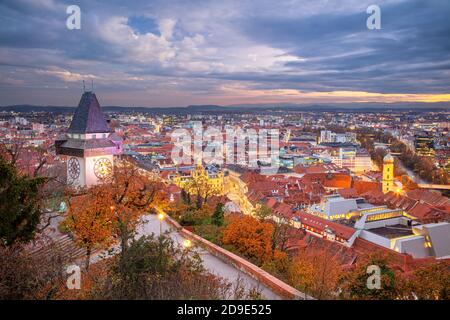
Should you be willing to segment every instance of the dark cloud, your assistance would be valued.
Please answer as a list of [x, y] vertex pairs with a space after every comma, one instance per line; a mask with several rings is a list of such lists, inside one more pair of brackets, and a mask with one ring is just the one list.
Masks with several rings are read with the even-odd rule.
[[[382, 30], [368, 30], [365, 23], [368, 16], [365, 10], [371, 1], [302, 1], [298, 4], [290, 1], [227, 1], [222, 3], [214, 1], [77, 1], [82, 10], [82, 30], [68, 30], [65, 25], [67, 15], [64, 8], [73, 3], [48, 0], [4, 0], [0, 4], [0, 89], [3, 99], [0, 104], [25, 103], [43, 102], [48, 97], [47, 103], [52, 104], [54, 96], [61, 95], [54, 101], [72, 101], [79, 92], [80, 78], [95, 79], [98, 88], [108, 92], [122, 92], [139, 91], [131, 97], [138, 104], [174, 104], [171, 94], [184, 97], [184, 104], [195, 103], [200, 95], [215, 97], [234, 93], [222, 90], [231, 84], [250, 90], [296, 89], [303, 92], [332, 91], [360, 91], [384, 93], [448, 93], [450, 86], [450, 2], [445, 0], [380, 1]], [[47, 93], [36, 95], [35, 91], [40, 89]]]

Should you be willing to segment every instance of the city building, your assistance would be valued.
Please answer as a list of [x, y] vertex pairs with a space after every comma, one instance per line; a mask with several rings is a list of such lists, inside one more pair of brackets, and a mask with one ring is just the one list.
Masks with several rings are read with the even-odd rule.
[[418, 155], [423, 156], [430, 157], [434, 156], [435, 151], [434, 140], [433, 136], [429, 134], [423, 133], [422, 134], [418, 134], [414, 136], [414, 143], [415, 151]]
[[341, 133], [336, 133], [328, 130], [324, 130], [320, 132], [319, 143], [356, 143], [356, 133], [351, 132]]

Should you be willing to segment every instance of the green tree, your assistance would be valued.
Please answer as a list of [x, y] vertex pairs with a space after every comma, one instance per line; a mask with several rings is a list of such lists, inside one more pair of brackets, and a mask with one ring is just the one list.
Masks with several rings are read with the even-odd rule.
[[[340, 280], [341, 286], [341, 295], [345, 298], [360, 300], [392, 300], [397, 298], [401, 295], [400, 290], [402, 286], [402, 282], [399, 275], [389, 266], [388, 258], [376, 253], [368, 256], [362, 259], [361, 263], [358, 264], [355, 269], [344, 274]], [[380, 267], [380, 288], [370, 288], [367, 284], [368, 279], [371, 275], [368, 271], [368, 267], [373, 265]]]
[[222, 279], [206, 271], [202, 265], [201, 259], [197, 253], [188, 249], [183, 249], [175, 245], [171, 238], [164, 236], [157, 237], [151, 236], [145, 236], [131, 242], [128, 249], [124, 255], [124, 260], [117, 257], [112, 258], [112, 262], [108, 274], [97, 281], [92, 290], [91, 298], [110, 299], [162, 299], [166, 300], [185, 299], [228, 299], [251, 298], [252, 292], [248, 292], [241, 287], [234, 288]]
[[65, 290], [66, 274], [66, 262], [62, 252], [55, 244], [51, 244], [45, 251], [45, 254], [31, 254], [24, 249], [24, 245], [18, 243], [7, 247], [0, 245], [0, 300], [25, 300], [33, 299], [37, 300], [50, 299], [59, 299], [61, 290]]
[[213, 224], [220, 227], [221, 226], [224, 224], [224, 207], [222, 203], [218, 203], [212, 216], [211, 219], [212, 224]]
[[262, 204], [256, 209], [255, 216], [260, 220], [264, 220], [271, 216], [273, 213], [271, 208], [263, 204]]
[[30, 177], [26, 175], [20, 175], [14, 165], [0, 156], [0, 242], [8, 246], [16, 242], [27, 242], [33, 239], [40, 221], [42, 213], [40, 209], [40, 190], [47, 179], [40, 177]]

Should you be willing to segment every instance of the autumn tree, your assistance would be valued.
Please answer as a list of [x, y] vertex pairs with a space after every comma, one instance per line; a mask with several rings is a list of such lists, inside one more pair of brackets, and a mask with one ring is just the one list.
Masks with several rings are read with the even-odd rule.
[[288, 219], [286, 219], [282, 217], [278, 217], [280, 218], [276, 221], [272, 221], [273, 229], [272, 240], [271, 242], [272, 250], [279, 250], [285, 252], [288, 248], [288, 241], [292, 238], [291, 234], [291, 230], [292, 228], [287, 220]]
[[141, 216], [152, 210], [154, 206], [165, 207], [166, 205], [160, 192], [162, 189], [162, 182], [156, 180], [152, 177], [146, 175], [140, 171], [140, 168], [124, 160], [122, 161], [117, 161], [113, 173], [108, 181], [101, 185], [104, 190], [110, 206], [109, 207], [112, 213], [113, 233], [120, 241], [122, 252], [126, 252], [128, 245], [128, 241], [133, 237], [135, 229], [140, 220]]
[[197, 208], [199, 208], [208, 201], [209, 197], [220, 194], [220, 187], [213, 183], [209, 177], [205, 169], [201, 166], [197, 166], [193, 172], [191, 179], [188, 180], [184, 186], [184, 188], [189, 195], [195, 196], [196, 200], [196, 204]]
[[39, 177], [30, 177], [19, 173], [13, 163], [0, 156], [0, 243], [10, 245], [17, 241], [22, 242], [30, 241], [34, 238], [41, 219], [41, 200], [40, 191], [47, 179]]
[[0, 144], [0, 153], [1, 157], [3, 157], [5, 161], [7, 161], [12, 164], [11, 165], [15, 166], [19, 158], [21, 153], [24, 148], [24, 140], [22, 140], [16, 139], [16, 140], [11, 142], [11, 143], [6, 144], [4, 143]]
[[428, 300], [450, 300], [450, 264], [446, 261], [438, 261], [418, 269], [413, 272], [413, 273], [405, 282], [403, 297], [411, 299]]
[[251, 216], [229, 216], [227, 224], [223, 232], [223, 244], [228, 245], [250, 260], [260, 265], [266, 260], [271, 259], [272, 255], [271, 242], [273, 230], [273, 226], [269, 223], [261, 221]]
[[263, 204], [258, 206], [255, 212], [255, 216], [261, 221], [265, 221], [270, 222], [273, 226], [273, 231], [272, 235], [271, 246], [273, 251], [278, 250], [283, 251], [287, 251], [287, 244], [290, 237], [290, 232], [292, 228], [289, 223], [288, 219], [285, 218], [279, 215], [274, 216], [273, 210], [269, 207]]
[[336, 257], [328, 244], [323, 244], [318, 247], [312, 248], [308, 248], [297, 255], [293, 260], [288, 269], [288, 282], [300, 290], [308, 293], [316, 299], [332, 299], [336, 297], [338, 288], [338, 280], [342, 270], [340, 264], [339, 259]]
[[80, 245], [86, 248], [88, 255], [94, 246], [104, 246], [110, 243], [110, 232], [113, 238], [119, 240], [122, 254], [126, 252], [129, 240], [132, 239], [141, 217], [152, 210], [156, 206], [160, 209], [165, 208], [166, 204], [161, 193], [162, 183], [140, 171], [140, 168], [126, 161], [117, 161], [113, 173], [99, 185], [85, 191], [82, 202], [72, 206], [72, 213], [67, 220], [68, 225], [78, 238]]
[[62, 254], [57, 248], [50, 246], [45, 255], [39, 255], [31, 254], [26, 250], [22, 244], [17, 243], [8, 247], [0, 245], [0, 300], [45, 299], [55, 299], [59, 298], [59, 293], [65, 284], [65, 262]]
[[95, 249], [106, 249], [112, 244], [113, 238], [112, 213], [110, 209], [110, 202], [108, 198], [109, 194], [105, 188], [101, 186], [95, 186], [88, 189], [86, 194], [68, 199], [68, 213], [63, 225], [74, 234], [77, 244], [86, 250], [86, 261], [85, 266], [87, 271], [89, 269], [91, 253]]

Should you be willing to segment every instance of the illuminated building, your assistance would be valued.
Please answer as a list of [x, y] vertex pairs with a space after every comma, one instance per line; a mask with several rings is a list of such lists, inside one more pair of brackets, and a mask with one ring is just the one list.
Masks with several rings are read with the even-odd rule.
[[340, 147], [338, 151], [333, 154], [328, 158], [339, 167], [348, 169], [355, 173], [361, 173], [366, 172], [372, 170], [372, 161], [370, 155], [364, 150], [358, 150], [354, 147]]
[[382, 183], [382, 191], [383, 193], [387, 193], [391, 191], [394, 191], [394, 158], [389, 154], [388, 154], [384, 157], [383, 162]]
[[422, 156], [432, 157], [435, 153], [434, 146], [434, 140], [432, 136], [425, 134], [421, 135], [416, 135], [414, 141], [414, 145], [417, 155]]
[[198, 181], [203, 180], [207, 181], [207, 185], [213, 190], [215, 195], [222, 195], [224, 192], [224, 176], [223, 172], [216, 167], [212, 165], [205, 167], [199, 164], [194, 167], [189, 174], [177, 173], [170, 178], [173, 183], [181, 188], [186, 190], [189, 193], [195, 193], [197, 190], [189, 190], [189, 183], [192, 179], [196, 179]]

